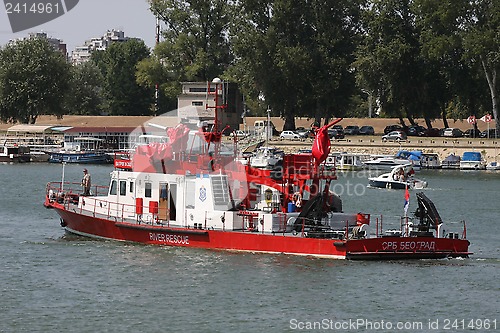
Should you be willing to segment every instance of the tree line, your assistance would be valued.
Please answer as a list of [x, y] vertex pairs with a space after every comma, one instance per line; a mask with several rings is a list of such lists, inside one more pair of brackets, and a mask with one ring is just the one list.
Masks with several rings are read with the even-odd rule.
[[[244, 96], [248, 115], [263, 115], [268, 108], [272, 110], [272, 116], [280, 116], [285, 119], [284, 129], [294, 129], [294, 116], [328, 120], [334, 117], [366, 117], [370, 108], [379, 110], [381, 116], [398, 118], [414, 125], [414, 118], [424, 118], [429, 128], [433, 119], [442, 119], [444, 127], [448, 127], [447, 120], [465, 118], [470, 115], [480, 117], [488, 113], [498, 120], [498, 84], [497, 73], [500, 62], [500, 0], [235, 0], [148, 0], [151, 11], [162, 21], [161, 42], [150, 52], [143, 42], [136, 40], [112, 44], [107, 50], [93, 52], [89, 62], [81, 65], [70, 66], [41, 40], [17, 42], [0, 49], [0, 114], [3, 121], [34, 122], [39, 114], [73, 114], [150, 115], [175, 109], [181, 81], [208, 81], [216, 77], [238, 84]], [[155, 86], [159, 87], [159, 104], [155, 105]]]

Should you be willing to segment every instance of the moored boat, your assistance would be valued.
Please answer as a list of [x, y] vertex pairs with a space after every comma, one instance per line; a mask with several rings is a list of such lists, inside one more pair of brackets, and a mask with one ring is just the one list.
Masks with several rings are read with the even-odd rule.
[[258, 147], [254, 153], [250, 158], [250, 165], [256, 168], [273, 169], [280, 164], [283, 158], [283, 151], [273, 147], [263, 146], [262, 147]]
[[29, 162], [30, 160], [29, 148], [27, 147], [15, 145], [4, 145], [0, 147], [0, 163], [20, 163]]
[[460, 161], [460, 170], [485, 170], [486, 168], [486, 164], [482, 157], [481, 153], [479, 152], [464, 152]]
[[459, 169], [460, 167], [460, 163], [461, 159], [460, 156], [456, 155], [453, 153], [449, 155], [442, 161], [441, 166], [442, 169]]
[[[183, 123], [167, 130], [168, 142], [136, 147], [129, 163], [124, 163], [122, 168], [112, 172], [109, 187], [94, 186], [91, 190], [92, 196], [82, 196], [79, 188], [67, 183], [56, 182], [47, 184], [45, 206], [53, 209], [61, 216], [61, 224], [67, 232], [95, 238], [151, 244], [237, 251], [290, 254], [343, 259], [404, 259], [466, 257], [470, 254], [464, 228], [461, 234], [443, 235], [443, 224], [433, 204], [423, 193], [418, 195], [419, 209], [414, 218], [405, 218], [397, 222], [401, 227], [399, 233], [385, 234], [378, 223], [372, 223], [370, 214], [344, 212], [341, 199], [331, 189], [336, 177], [335, 172], [327, 171], [324, 163], [329, 152], [330, 142], [327, 132], [339, 119], [321, 128], [317, 132], [311, 153], [284, 154], [280, 170], [265, 170], [242, 164], [235, 160], [237, 149], [234, 156], [221, 153], [221, 138], [216, 115], [212, 133]], [[215, 88], [206, 90], [218, 100], [217, 94], [225, 92], [220, 81], [214, 80]], [[192, 154], [194, 146], [198, 147], [196, 155]]]
[[403, 158], [398, 158], [394, 156], [378, 156], [372, 159], [364, 161], [364, 163], [367, 167], [371, 169], [386, 170], [390, 170], [397, 166], [413, 166], [414, 164], [410, 160]]
[[439, 155], [435, 153], [422, 153], [420, 160], [420, 162], [421, 168], [428, 169], [440, 169], [442, 166], [439, 157]]
[[362, 170], [366, 168], [364, 161], [369, 159], [369, 155], [353, 153], [341, 152], [334, 152], [330, 153], [325, 162], [326, 166], [333, 168], [338, 171], [358, 171]]
[[489, 162], [486, 166], [486, 170], [495, 171], [496, 171], [500, 170], [500, 163], [499, 163], [496, 161], [491, 161], [493, 162]]
[[48, 162], [53, 163], [68, 163], [91, 164], [103, 164], [112, 163], [113, 161], [112, 157], [105, 152], [101, 148], [102, 139], [90, 137], [79, 137], [74, 139], [76, 144], [59, 150], [46, 150], [45, 153], [49, 154]]

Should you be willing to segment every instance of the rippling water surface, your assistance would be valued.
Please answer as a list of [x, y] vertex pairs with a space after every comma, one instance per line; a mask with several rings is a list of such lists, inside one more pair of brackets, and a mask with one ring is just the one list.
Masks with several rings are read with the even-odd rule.
[[[149, 246], [100, 241], [65, 236], [56, 213], [43, 207], [44, 186], [47, 182], [61, 179], [62, 166], [45, 164], [0, 165], [0, 332], [285, 332], [304, 331], [308, 328], [355, 332], [368, 330], [389, 332], [396, 331], [396, 323], [404, 324], [408, 332], [458, 332], [474, 328], [478, 331], [492, 331], [496, 319], [496, 330], [500, 331], [500, 290], [499, 201], [500, 173], [480, 172], [422, 171], [416, 175], [427, 180], [430, 188], [424, 191], [434, 202], [444, 221], [467, 221], [467, 232], [474, 255], [467, 259], [400, 261], [383, 262], [330, 260], [281, 255], [246, 254], [204, 250]], [[373, 218], [382, 213], [385, 221], [402, 213], [404, 198], [402, 191], [365, 188], [368, 182], [365, 174], [348, 173], [340, 175], [336, 190], [343, 191], [344, 210], [371, 213]], [[107, 184], [110, 166], [90, 166], [93, 183]], [[68, 165], [65, 169], [65, 180], [80, 181], [82, 166]], [[411, 196], [410, 211], [416, 208], [416, 198]], [[485, 319], [490, 321], [489, 330], [484, 329]]]

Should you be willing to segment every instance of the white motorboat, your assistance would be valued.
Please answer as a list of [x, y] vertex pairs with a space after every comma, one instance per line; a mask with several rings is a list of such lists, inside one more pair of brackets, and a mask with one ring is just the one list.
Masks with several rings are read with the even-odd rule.
[[368, 155], [358, 154], [354, 153], [338, 152], [330, 153], [325, 162], [326, 166], [334, 168], [339, 171], [357, 171], [362, 170], [366, 168], [364, 161], [368, 159]]
[[422, 189], [427, 187], [427, 181], [422, 180], [414, 177], [414, 172], [412, 172], [413, 168], [410, 166], [398, 166], [393, 168], [391, 172], [382, 174], [376, 177], [369, 177], [369, 187], [381, 188], [394, 189], [403, 189], [407, 188], [412, 189]]
[[485, 170], [486, 168], [486, 164], [482, 157], [482, 156], [480, 152], [464, 152], [461, 159], [460, 164], [460, 170]]
[[284, 152], [276, 148], [270, 147], [264, 146], [266, 147], [259, 147], [254, 154], [254, 155], [250, 157], [250, 166], [257, 168], [271, 169], [278, 165], [282, 161]]
[[486, 170], [495, 171], [500, 170], [500, 163], [496, 161], [492, 161], [494, 162], [489, 162], [486, 166]]
[[373, 169], [386, 170], [390, 170], [398, 166], [419, 168], [421, 165], [416, 165], [410, 160], [402, 158], [397, 158], [393, 156], [382, 156], [371, 160], [364, 161], [364, 164], [369, 168]]

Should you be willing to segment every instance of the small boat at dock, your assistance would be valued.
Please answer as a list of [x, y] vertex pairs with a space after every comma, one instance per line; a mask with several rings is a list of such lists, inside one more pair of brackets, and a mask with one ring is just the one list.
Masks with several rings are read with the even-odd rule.
[[441, 166], [442, 169], [453, 169], [455, 170], [460, 168], [460, 163], [461, 159], [460, 156], [456, 155], [453, 153], [449, 155], [442, 161]]
[[91, 164], [106, 164], [113, 163], [113, 158], [101, 149], [101, 143], [105, 140], [91, 137], [77, 137], [74, 144], [70, 146], [68, 144], [64, 149], [56, 150], [46, 150], [45, 153], [49, 155], [48, 162], [53, 163], [68, 163]]
[[403, 158], [398, 158], [394, 156], [376, 156], [374, 159], [364, 161], [364, 163], [369, 169], [386, 170], [391, 170], [397, 166], [413, 166], [414, 164], [410, 160]]
[[464, 152], [460, 161], [460, 170], [485, 170], [486, 168], [486, 164], [480, 152]]
[[343, 152], [331, 152], [325, 162], [327, 167], [335, 168], [335, 170], [340, 171], [358, 171], [362, 170], [366, 168], [364, 161], [369, 159], [369, 155]]
[[15, 145], [4, 145], [0, 147], [0, 163], [20, 163], [29, 162], [30, 160], [29, 148], [27, 147]]

